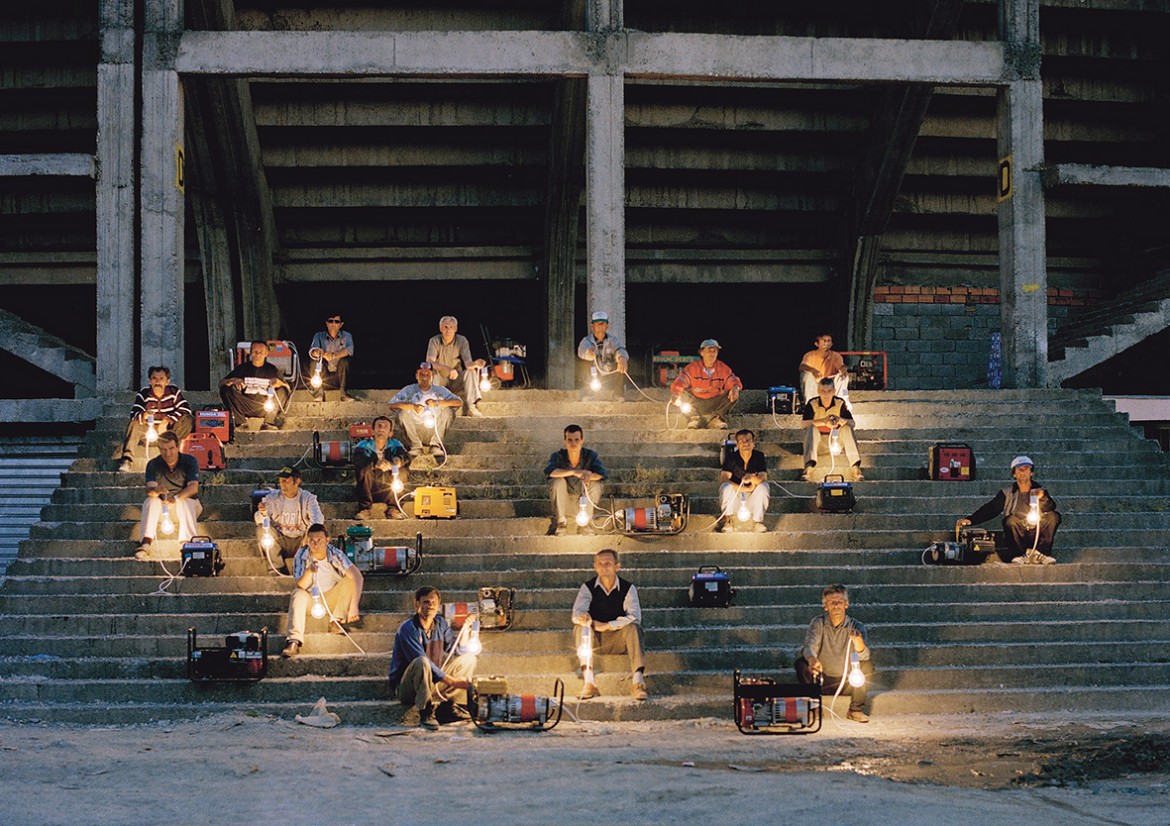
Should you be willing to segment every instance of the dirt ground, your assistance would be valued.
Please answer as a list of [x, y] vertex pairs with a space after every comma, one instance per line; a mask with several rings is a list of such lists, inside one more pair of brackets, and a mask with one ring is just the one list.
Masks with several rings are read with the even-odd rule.
[[320, 730], [283, 719], [230, 715], [126, 727], [0, 723], [0, 824], [166, 824], [219, 823], [342, 824], [452, 822], [472, 824], [649, 823], [814, 823], [841, 816], [856, 824], [1162, 824], [1170, 821], [1170, 723], [1165, 717], [1078, 718], [1009, 714], [875, 718], [867, 725], [826, 719], [822, 732], [808, 736], [743, 737], [729, 720], [579, 724], [566, 719], [553, 732], [482, 732], [467, 723], [435, 730], [341, 726]]

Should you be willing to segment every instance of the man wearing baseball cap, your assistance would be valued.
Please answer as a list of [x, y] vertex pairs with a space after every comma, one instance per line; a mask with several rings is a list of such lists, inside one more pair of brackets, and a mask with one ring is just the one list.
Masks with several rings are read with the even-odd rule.
[[[454, 416], [454, 410], [463, 407], [461, 399], [446, 388], [433, 384], [433, 368], [429, 362], [422, 362], [416, 371], [416, 383], [403, 387], [389, 402], [390, 409], [397, 411], [408, 444], [410, 457], [418, 457], [428, 444], [433, 455], [440, 458], [444, 453], [444, 435]], [[434, 417], [434, 425], [424, 423], [424, 415], [429, 409]]]
[[[592, 312], [590, 324], [591, 333], [583, 338], [579, 344], [577, 352], [581, 368], [578, 373], [583, 373], [584, 394], [586, 398], [600, 398], [604, 396], [621, 401], [628, 364], [629, 355], [625, 348], [612, 336], [608, 334], [609, 321], [608, 314], [603, 311]], [[594, 378], [593, 369], [600, 384], [600, 389], [595, 391], [589, 387]]]
[[279, 490], [271, 491], [259, 504], [254, 517], [258, 533], [258, 541], [263, 542], [262, 527], [264, 519], [268, 518], [276, 545], [279, 550], [283, 565], [287, 568], [287, 563], [306, 542], [307, 532], [311, 525], [325, 522], [317, 497], [313, 494], [301, 488], [302, 480], [301, 473], [297, 467], [285, 466], [278, 472]]
[[709, 337], [700, 343], [698, 352], [701, 358], [686, 365], [671, 386], [672, 402], [680, 407], [686, 403], [690, 408], [688, 428], [695, 429], [705, 426], [712, 428], [726, 428], [727, 424], [723, 417], [736, 403], [743, 388], [741, 380], [734, 374], [729, 366], [718, 358], [721, 347], [717, 340]]
[[1002, 514], [1005, 539], [1009, 547], [1012, 562], [1018, 564], [1052, 564], [1057, 562], [1051, 554], [1055, 533], [1062, 520], [1052, 497], [1033, 479], [1034, 461], [1025, 454], [1013, 458], [1010, 466], [1015, 482], [999, 491], [994, 498], [968, 517], [957, 521], [956, 528], [986, 522], [997, 514]]

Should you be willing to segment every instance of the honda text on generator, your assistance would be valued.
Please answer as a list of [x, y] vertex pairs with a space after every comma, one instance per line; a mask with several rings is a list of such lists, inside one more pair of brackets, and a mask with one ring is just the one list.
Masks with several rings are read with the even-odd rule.
[[415, 546], [377, 546], [372, 538], [372, 529], [364, 525], [356, 525], [347, 528], [344, 546], [344, 551], [346, 555], [364, 575], [392, 575], [404, 577], [416, 572], [421, 568], [423, 556], [422, 547], [422, 532], [416, 533]]
[[680, 493], [661, 493], [656, 496], [653, 504], [642, 504], [618, 509], [611, 498], [611, 507], [617, 529], [627, 535], [653, 535], [666, 536], [679, 534], [686, 530], [690, 512], [688, 495]]
[[800, 684], [780, 683], [770, 678], [741, 677], [740, 669], [735, 669], [733, 676], [734, 708], [735, 723], [742, 734], [811, 734], [820, 730], [822, 723], [821, 685], [817, 684]]
[[256, 682], [266, 677], [268, 665], [268, 632], [266, 626], [259, 633], [243, 631], [226, 635], [224, 647], [198, 647], [196, 627], [189, 627], [187, 634], [187, 678], [195, 682]]
[[490, 731], [514, 729], [533, 731], [549, 731], [559, 723], [563, 712], [564, 685], [561, 679], [555, 679], [552, 696], [544, 696], [529, 694], [510, 695], [508, 691], [506, 679], [501, 676], [475, 677], [468, 698], [468, 703], [474, 724], [483, 731]]

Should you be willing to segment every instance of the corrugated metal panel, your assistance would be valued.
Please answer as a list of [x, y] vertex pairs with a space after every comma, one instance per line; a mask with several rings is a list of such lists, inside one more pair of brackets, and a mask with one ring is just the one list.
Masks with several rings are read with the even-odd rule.
[[60, 474], [67, 470], [76, 457], [82, 438], [77, 436], [56, 437], [22, 437], [0, 438], [0, 578], [17, 555], [19, 543], [28, 537], [30, 527], [37, 522], [42, 508], [49, 503], [52, 495], [60, 483]]

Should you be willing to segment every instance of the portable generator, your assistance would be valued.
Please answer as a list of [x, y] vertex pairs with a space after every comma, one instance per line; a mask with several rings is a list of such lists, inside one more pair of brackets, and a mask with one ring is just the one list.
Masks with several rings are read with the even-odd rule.
[[182, 563], [181, 572], [187, 576], [218, 576], [224, 567], [221, 551], [216, 543], [212, 542], [208, 536], [196, 536], [181, 546], [181, 555]]
[[718, 566], [703, 566], [693, 575], [691, 583], [688, 589], [688, 601], [691, 607], [728, 607], [735, 596], [735, 589], [731, 587], [729, 574], [722, 572]]
[[209, 470], [223, 470], [226, 466], [226, 460], [223, 446], [218, 437], [209, 432], [193, 432], [182, 440], [180, 451], [192, 455], [198, 462], [200, 469]]
[[500, 676], [476, 677], [472, 682], [468, 703], [474, 724], [483, 731], [518, 729], [534, 731], [547, 731], [555, 727], [560, 721], [563, 709], [564, 685], [562, 679], [556, 678], [551, 696], [528, 694], [512, 695], [508, 693], [506, 678]]
[[234, 429], [231, 416], [229, 412], [220, 408], [208, 407], [195, 412], [194, 431], [214, 434], [223, 444], [231, 443], [234, 433]]
[[783, 385], [767, 387], [767, 396], [772, 414], [780, 413], [791, 414], [798, 413], [800, 409], [796, 387]]
[[365, 575], [393, 575], [403, 577], [415, 573], [422, 567], [422, 532], [416, 533], [415, 546], [380, 546], [375, 544], [372, 538], [372, 528], [362, 525], [347, 528], [344, 548], [347, 556]]
[[818, 510], [825, 513], [850, 513], [856, 504], [856, 497], [854, 493], [852, 484], [844, 480], [844, 476], [839, 474], [827, 474], [817, 488], [815, 503]]
[[348, 466], [352, 461], [354, 448], [361, 440], [373, 437], [373, 428], [368, 422], [357, 422], [350, 426], [348, 440], [322, 440], [319, 431], [313, 431], [313, 454], [314, 462], [319, 468], [341, 467]]
[[414, 489], [414, 517], [419, 518], [453, 518], [457, 516], [457, 503], [455, 487], [424, 486]]
[[617, 529], [628, 535], [674, 535], [685, 531], [689, 517], [689, 497], [684, 493], [661, 493], [656, 496], [653, 504], [621, 508], [614, 507], [611, 499], [611, 507]]
[[822, 723], [821, 685], [817, 684], [781, 684], [770, 678], [743, 677], [737, 668], [733, 675], [734, 709], [735, 724], [742, 734], [811, 734], [820, 730]]
[[515, 590], [507, 587], [489, 586], [480, 588], [477, 602], [452, 602], [444, 605], [444, 616], [455, 630], [461, 629], [467, 619], [472, 616], [478, 617], [481, 630], [503, 630], [511, 626], [515, 620], [514, 602]]
[[936, 443], [928, 449], [928, 475], [931, 480], [942, 481], [973, 481], [976, 476], [976, 462], [975, 455], [971, 447], [964, 443]]
[[729, 432], [723, 439], [720, 444], [719, 453], [719, 465], [721, 469], [726, 463], [729, 457], [733, 455], [738, 450], [737, 445], [733, 434]]
[[991, 554], [997, 551], [997, 541], [994, 533], [988, 530], [967, 526], [956, 531], [955, 540], [934, 542], [923, 553], [922, 558], [923, 564], [954, 565], [978, 565], [986, 561]]
[[257, 682], [267, 675], [268, 659], [267, 649], [268, 631], [266, 627], [259, 632], [242, 631], [226, 635], [224, 647], [198, 647], [196, 627], [190, 627], [187, 632], [187, 678], [195, 682], [223, 681], [228, 682]]

